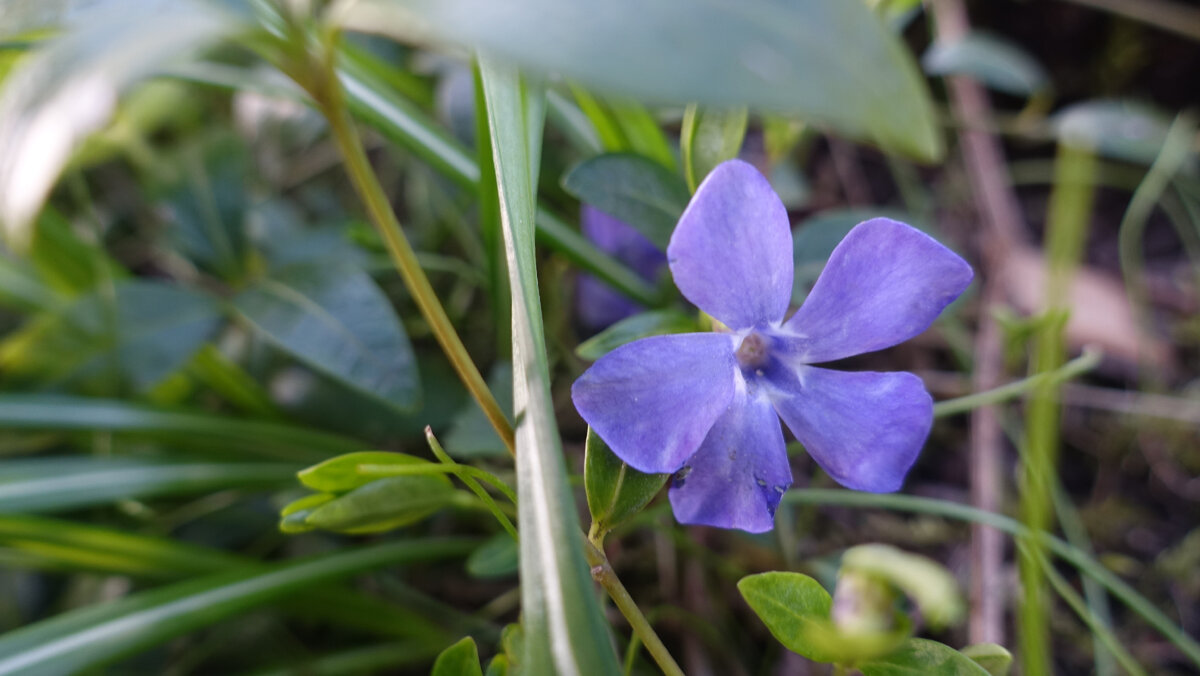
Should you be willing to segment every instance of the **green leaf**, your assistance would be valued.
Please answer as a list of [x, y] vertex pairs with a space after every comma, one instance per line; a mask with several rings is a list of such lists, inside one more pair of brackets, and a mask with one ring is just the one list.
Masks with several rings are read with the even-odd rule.
[[[507, 449], [482, 410], [475, 402], [470, 401], [455, 418], [449, 432], [444, 438], [447, 452], [456, 459], [469, 459], [483, 457], [504, 457], [508, 455]], [[488, 388], [494, 395], [501, 408], [511, 419], [513, 383], [512, 366], [507, 360], [494, 363], [487, 379]]]
[[498, 533], [472, 552], [466, 562], [466, 571], [474, 577], [487, 579], [492, 578], [506, 577], [516, 573], [519, 567], [519, 549], [518, 544], [509, 533]]
[[642, 156], [625, 153], [609, 153], [585, 160], [563, 177], [563, 188], [583, 202], [591, 205], [633, 227], [662, 250], [666, 249], [672, 232], [691, 196], [686, 185], [677, 175], [660, 164]]
[[957, 582], [951, 573], [934, 560], [902, 551], [892, 546], [879, 544], [853, 546], [844, 553], [842, 560], [842, 570], [863, 573], [893, 585], [914, 600], [921, 610], [924, 617], [935, 627], [942, 628], [958, 623], [965, 612], [965, 606], [960, 594]]
[[819, 276], [834, 249], [857, 224], [875, 217], [886, 217], [912, 224], [911, 218], [900, 212], [869, 208], [846, 208], [827, 210], [809, 218], [795, 230], [793, 241], [795, 272], [792, 298], [795, 305], [802, 302], [809, 288]]
[[12, 376], [37, 379], [47, 385], [71, 385], [87, 391], [126, 389], [142, 392], [150, 389], [183, 366], [216, 330], [221, 322], [220, 305], [213, 297], [177, 285], [141, 280], [127, 280], [116, 285], [111, 294], [98, 290], [79, 299], [56, 314], [40, 316], [0, 343], [0, 365]]
[[506, 655], [501, 654], [494, 657], [489, 663], [484, 676], [507, 676], [511, 673], [517, 673], [513, 670], [510, 670], [510, 666], [509, 661]]
[[430, 676], [482, 676], [482, 671], [479, 660], [478, 652], [474, 639], [468, 636], [455, 643], [440, 654], [434, 664]]
[[597, 90], [623, 94], [644, 101], [751, 107], [768, 111], [790, 112], [841, 131], [926, 160], [938, 159], [944, 150], [924, 80], [904, 45], [863, 2], [812, 0], [801, 3], [731, 3], [718, 0], [666, 0], [649, 4], [632, 0], [564, 4], [555, 0], [516, 0], [500, 5], [472, 0], [364, 0], [347, 9], [347, 27], [372, 32], [388, 32], [402, 39], [436, 39], [463, 44], [534, 69], [561, 74]]
[[294, 465], [279, 463], [174, 463], [129, 460], [77, 459], [59, 459], [49, 458], [21, 463], [7, 462], [0, 483], [0, 512], [24, 513], [29, 512], [50, 513], [109, 503], [119, 500], [179, 495], [195, 495], [217, 490], [274, 488], [288, 485], [297, 469]]
[[1007, 676], [1010, 672], [1013, 660], [1012, 654], [1002, 646], [992, 643], [980, 643], [965, 647], [960, 652], [978, 664], [991, 676]]
[[465, 554], [475, 543], [462, 539], [423, 539], [387, 543], [268, 566], [252, 566], [142, 592], [119, 600], [71, 611], [0, 636], [0, 676], [61, 676], [97, 668], [170, 639], [280, 599], [312, 585], [387, 566], [454, 558]]
[[73, 230], [72, 225], [54, 210], [46, 209], [38, 219], [36, 232], [29, 251], [29, 259], [43, 281], [57, 292], [66, 296], [76, 296], [94, 290], [99, 283], [127, 277], [128, 273], [107, 255], [100, 243], [87, 243]]
[[637, 314], [621, 320], [576, 347], [576, 355], [585, 360], [596, 360], [620, 346], [641, 338], [658, 335], [694, 332], [701, 330], [693, 317], [674, 310], [656, 310]]
[[239, 419], [184, 409], [165, 409], [115, 400], [49, 395], [17, 394], [0, 394], [0, 429], [40, 431], [109, 431], [142, 438], [168, 441], [175, 445], [212, 449], [219, 448], [265, 456], [311, 462], [338, 453], [345, 453], [362, 447], [362, 441], [286, 424]]
[[21, 312], [28, 312], [53, 309], [60, 301], [51, 286], [44, 281], [27, 261], [20, 260], [5, 251], [0, 251], [0, 305]]
[[520, 668], [529, 674], [619, 674], [616, 658], [610, 647], [607, 626], [596, 601], [589, 569], [582, 553], [583, 539], [567, 479], [550, 391], [534, 243], [535, 188], [531, 183], [530, 133], [540, 134], [540, 126], [529, 119], [528, 96], [515, 70], [481, 58], [480, 69], [488, 113], [499, 192], [513, 308], [514, 408], [518, 413], [516, 430], [516, 460], [519, 491], [520, 571], [525, 644]]
[[335, 493], [348, 492], [373, 481], [378, 477], [365, 475], [358, 471], [359, 465], [399, 465], [430, 464], [427, 460], [401, 453], [381, 451], [361, 451], [335, 457], [303, 470], [296, 475], [302, 484], [314, 490]]
[[185, 150], [176, 161], [182, 168], [180, 185], [172, 187], [165, 203], [170, 223], [167, 234], [183, 254], [201, 266], [229, 280], [237, 280], [244, 274], [248, 244], [244, 220], [247, 212], [246, 177], [244, 151], [239, 140], [232, 138]]
[[913, 638], [906, 641], [898, 651], [886, 657], [874, 659], [857, 665], [863, 676], [986, 676], [987, 672], [980, 666], [964, 655], [941, 643], [924, 639]]
[[114, 112], [119, 94], [164, 65], [233, 34], [242, 27], [215, 3], [183, 0], [156, 5], [153, 11], [140, 12], [137, 21], [129, 21], [128, 7], [102, 6], [73, 22], [70, 29], [43, 44], [8, 75], [0, 100], [0, 162], [0, 225], [9, 241], [21, 246], [28, 242], [31, 224], [73, 151], [85, 137], [104, 126]]
[[713, 168], [723, 162], [737, 157], [742, 145], [748, 121], [748, 110], [745, 106], [725, 109], [705, 108], [692, 104], [686, 109], [681, 129], [681, 153], [688, 187], [693, 192]]
[[972, 32], [953, 42], [938, 41], [932, 44], [922, 57], [922, 65], [927, 73], [938, 76], [957, 75], [966, 75], [993, 89], [1018, 96], [1030, 97], [1050, 89], [1050, 81], [1046, 72], [1033, 57], [1014, 43], [1001, 37], [982, 32]]
[[1149, 165], [1155, 161], [1167, 137], [1171, 124], [1171, 118], [1151, 105], [1134, 101], [1116, 100], [1090, 100], [1069, 106], [1055, 115], [1051, 122], [1056, 135], [1062, 143], [1083, 147], [1106, 157]]
[[290, 666], [253, 672], [252, 676], [347, 676], [351, 674], [382, 674], [395, 673], [402, 667], [425, 664], [438, 653], [441, 644], [419, 639], [350, 649], [317, 657], [305, 657], [295, 662]]
[[356, 534], [381, 532], [402, 527], [421, 520], [454, 502], [457, 494], [447, 477], [438, 475], [415, 475], [377, 479], [323, 504], [315, 508], [303, 522], [307, 525], [321, 529]]
[[420, 390], [417, 369], [410, 342], [387, 297], [366, 273], [350, 266], [324, 262], [299, 264], [281, 269], [239, 294], [234, 301], [235, 308], [255, 329], [279, 347], [312, 368], [340, 381], [357, 391], [376, 398], [402, 410], [413, 409], [420, 401]]
[[316, 530], [316, 527], [307, 523], [307, 519], [319, 507], [335, 499], [336, 495], [329, 493], [317, 493], [295, 500], [282, 508], [280, 515], [279, 529], [282, 533], [295, 534]]
[[625, 99], [610, 103], [610, 107], [613, 117], [628, 143], [628, 149], [634, 153], [651, 159], [665, 168], [675, 170], [676, 162], [670, 146], [658, 122], [646, 107], [636, 101]]
[[606, 533], [638, 513], [660, 492], [670, 474], [646, 474], [633, 469], [616, 456], [595, 431], [589, 428], [586, 441], [584, 479], [589, 509], [593, 522], [593, 530], [602, 534]]
[[812, 640], [811, 636], [822, 627], [828, 626], [832, 603], [830, 595], [816, 580], [803, 574], [787, 572], [768, 572], [742, 578], [737, 585], [742, 596], [767, 627], [774, 637], [790, 650], [818, 662], [832, 662], [836, 656], [828, 651], [823, 644]]

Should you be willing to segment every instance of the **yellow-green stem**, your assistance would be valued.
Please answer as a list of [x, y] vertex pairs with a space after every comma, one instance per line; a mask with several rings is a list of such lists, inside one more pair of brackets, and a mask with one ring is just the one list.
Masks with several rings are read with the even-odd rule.
[[669, 652], [613, 570], [604, 552], [588, 541], [585, 545], [585, 553], [589, 564], [592, 568], [592, 576], [606, 591], [618, 609], [629, 623], [635, 635], [644, 645], [661, 670], [668, 676], [683, 676], [683, 672]]
[[511, 453], [515, 453], [513, 428], [472, 360], [420, 265], [414, 252], [407, 240], [371, 165], [344, 103], [338, 80], [330, 67], [321, 80], [322, 86], [310, 91], [328, 122], [354, 188], [365, 205], [371, 220], [383, 239], [395, 266], [418, 307], [461, 380], [479, 405]]

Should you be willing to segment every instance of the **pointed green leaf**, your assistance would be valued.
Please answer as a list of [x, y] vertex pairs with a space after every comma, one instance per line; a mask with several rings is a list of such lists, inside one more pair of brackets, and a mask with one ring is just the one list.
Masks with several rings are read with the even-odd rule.
[[1013, 660], [1012, 654], [1002, 646], [992, 643], [980, 643], [965, 647], [960, 652], [981, 666], [991, 676], [1007, 676], [1010, 672]]
[[462, 44], [501, 56], [534, 70], [559, 73], [597, 90], [627, 95], [643, 101], [750, 107], [767, 111], [792, 112], [814, 122], [829, 125], [845, 134], [929, 160], [938, 159], [944, 149], [924, 80], [906, 47], [864, 3], [841, 0], [810, 0], [800, 3], [766, 2], [734, 3], [717, 0], [666, 0], [650, 3], [627, 0], [564, 3], [553, 0], [514, 0], [501, 5], [477, 0], [362, 0], [346, 10], [348, 27], [371, 32], [388, 32], [403, 39], [435, 39]]
[[521, 557], [522, 605], [525, 641], [521, 669], [530, 674], [552, 673], [570, 675], [619, 673], [616, 657], [610, 647], [607, 627], [596, 602], [589, 570], [582, 553], [583, 539], [567, 480], [549, 386], [549, 369], [545, 346], [534, 245], [534, 193], [529, 148], [536, 145], [527, 137], [531, 132], [540, 136], [540, 125], [529, 118], [528, 95], [515, 70], [487, 59], [479, 60], [488, 113], [501, 205], [501, 213], [513, 306], [514, 408], [517, 413], [516, 439]]
[[748, 111], [747, 107], [719, 108], [705, 108], [692, 104], [686, 109], [681, 130], [681, 153], [688, 187], [693, 192], [713, 168], [725, 161], [736, 158], [742, 147], [748, 120]]
[[400, 476], [375, 480], [315, 508], [305, 520], [305, 524], [321, 529], [356, 534], [380, 532], [397, 528], [416, 522], [453, 503], [457, 494], [447, 477], [438, 475]]
[[900, 649], [884, 658], [879, 658], [856, 665], [864, 676], [987, 676], [988, 672], [969, 658], [945, 645], [934, 641], [914, 638], [907, 640]]
[[213, 624], [240, 613], [285, 598], [303, 588], [377, 568], [421, 561], [432, 561], [460, 557], [474, 545], [473, 541], [460, 539], [423, 539], [387, 543], [268, 566], [251, 566], [146, 591], [119, 600], [71, 611], [0, 636], [0, 676], [63, 676], [97, 668], [170, 639]]
[[313, 490], [336, 493], [348, 492], [373, 481], [379, 477], [361, 473], [358, 469], [360, 465], [398, 465], [431, 464], [426, 460], [406, 454], [382, 451], [361, 451], [335, 457], [303, 470], [296, 475], [302, 484]]
[[493, 578], [504, 577], [517, 573], [519, 565], [519, 549], [518, 544], [509, 533], [499, 533], [484, 543], [469, 556], [466, 562], [466, 568], [468, 573], [477, 578]]
[[307, 523], [308, 517], [319, 507], [335, 499], [336, 495], [329, 493], [316, 493], [296, 500], [284, 506], [280, 513], [279, 530], [284, 533], [295, 534], [313, 531], [316, 527]]
[[366, 273], [348, 265], [321, 262], [292, 265], [279, 270], [241, 293], [234, 301], [235, 308], [254, 328], [276, 345], [312, 368], [334, 378], [360, 392], [375, 397], [400, 409], [411, 409], [419, 403], [420, 393], [415, 360], [409, 340], [387, 297]]
[[661, 249], [665, 251], [672, 232], [690, 197], [686, 184], [677, 175], [660, 164], [639, 155], [624, 153], [610, 153], [588, 159], [578, 165], [565, 175], [562, 182], [564, 189], [582, 201], [630, 225]]
[[670, 475], [642, 473], [630, 467], [615, 455], [599, 435], [589, 428], [586, 442], [584, 479], [589, 509], [593, 522], [593, 529], [603, 534], [637, 514], [660, 492]]
[[482, 676], [482, 671], [479, 660], [477, 648], [473, 638], [468, 636], [455, 643], [440, 654], [433, 665], [431, 676]]

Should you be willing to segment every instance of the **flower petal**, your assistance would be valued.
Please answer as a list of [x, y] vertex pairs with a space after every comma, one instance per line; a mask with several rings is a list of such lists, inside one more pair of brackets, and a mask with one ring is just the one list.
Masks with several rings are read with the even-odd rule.
[[728, 406], [733, 396], [737, 369], [734, 357], [734, 338], [731, 334], [704, 333], [656, 336], [629, 343], [602, 357], [575, 382], [572, 388], [572, 398], [579, 413], [621, 459], [637, 470], [650, 473], [671, 473], [677, 471], [696, 451], [716, 419]]
[[818, 464], [840, 484], [853, 489], [875, 492], [897, 491], [919, 454], [932, 425], [932, 400], [920, 379], [911, 373], [842, 372], [806, 366], [791, 369], [776, 363], [767, 372], [771, 398], [777, 411], [792, 432]]
[[799, 336], [791, 349], [803, 363], [819, 363], [882, 349], [904, 341], [924, 331], [945, 307], [963, 292], [973, 277], [972, 269], [964, 260], [929, 236], [905, 224], [885, 218], [877, 218], [859, 224], [837, 246], [804, 304], [783, 328]]
[[736, 394], [733, 402], [712, 427], [700, 448], [674, 480], [669, 496], [677, 520], [682, 523], [741, 529], [754, 534], [773, 529], [775, 510], [782, 496], [793, 481], [778, 417], [768, 397], [748, 395], [743, 391]]
[[748, 163], [731, 160], [717, 166], [700, 185], [673, 232], [667, 251], [668, 260], [676, 285], [689, 301], [734, 330], [780, 322], [787, 310], [793, 279], [792, 239], [786, 210], [766, 179]]

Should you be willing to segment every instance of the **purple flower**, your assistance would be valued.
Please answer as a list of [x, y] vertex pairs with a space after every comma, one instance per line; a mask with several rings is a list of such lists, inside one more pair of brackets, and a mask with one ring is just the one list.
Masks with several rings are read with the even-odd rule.
[[[581, 216], [581, 228], [585, 236], [596, 244], [599, 249], [612, 255], [648, 281], [655, 281], [667, 260], [663, 253], [633, 227], [591, 206], [583, 205]], [[576, 290], [576, 305], [581, 324], [591, 331], [600, 330], [643, 309], [640, 305], [590, 275], [582, 274], [578, 280]]]
[[785, 322], [793, 279], [792, 239], [786, 210], [761, 173], [735, 159], [716, 167], [697, 190], [673, 233], [667, 252], [675, 282], [687, 299], [725, 325], [731, 332], [655, 336], [624, 345], [600, 359], [573, 384], [572, 398], [581, 415], [627, 465], [646, 473], [676, 473], [669, 496], [678, 521], [761, 532], [772, 529], [775, 509], [792, 480], [779, 416], [821, 467], [845, 487], [877, 493], [898, 490], [921, 448], [932, 424], [932, 401], [919, 378], [910, 373], [844, 372], [811, 366], [889, 347], [921, 333], [969, 284], [974, 273], [964, 260], [928, 236], [901, 222], [878, 218], [857, 225], [836, 248], [803, 306]]

